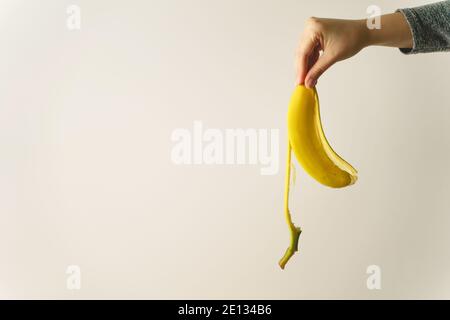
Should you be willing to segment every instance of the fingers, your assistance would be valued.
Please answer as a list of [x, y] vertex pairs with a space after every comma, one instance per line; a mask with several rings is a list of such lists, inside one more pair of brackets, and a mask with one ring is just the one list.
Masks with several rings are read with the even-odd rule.
[[[303, 84], [307, 87], [311, 88], [315, 86], [318, 80], [326, 70], [336, 62], [352, 57], [365, 47], [366, 38], [366, 34], [360, 30], [365, 30], [366, 26], [364, 21], [356, 20], [328, 19], [310, 17], [305, 24], [305, 30], [298, 48], [296, 57], [297, 63], [297, 84]], [[323, 54], [319, 55], [320, 51]]]
[[314, 53], [317, 46], [317, 42], [314, 36], [310, 34], [305, 34], [302, 39], [298, 48], [296, 56], [296, 63], [297, 75], [296, 84], [304, 84], [306, 76], [308, 72], [311, 62], [311, 57]]
[[[315, 86], [320, 76], [333, 64], [337, 61], [335, 58], [336, 54], [331, 53], [336, 52], [335, 48], [330, 47], [330, 42], [326, 40], [330, 37], [330, 33], [327, 28], [324, 19], [312, 17], [306, 21], [304, 33], [297, 51], [297, 84], [303, 84], [309, 88], [311, 88]], [[321, 51], [323, 55], [319, 55]]]
[[311, 88], [315, 86], [319, 78], [329, 67], [335, 63], [335, 61], [334, 57], [325, 50], [323, 54], [318, 58], [316, 63], [313, 65], [307, 73], [305, 77], [305, 83], [306, 87]]

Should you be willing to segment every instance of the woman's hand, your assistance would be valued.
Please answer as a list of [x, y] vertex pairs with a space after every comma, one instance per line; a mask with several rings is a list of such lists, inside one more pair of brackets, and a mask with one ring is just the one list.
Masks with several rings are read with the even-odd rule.
[[297, 74], [297, 84], [304, 84], [310, 88], [315, 86], [319, 77], [331, 66], [337, 62], [351, 57], [367, 46], [372, 45], [378, 45], [402, 48], [411, 48], [413, 44], [412, 34], [407, 22], [402, 13], [399, 12], [391, 14], [383, 15], [380, 18], [381, 24], [380, 29], [368, 29], [366, 20], [346, 20], [314, 18], [309, 18], [306, 23], [304, 32], [299, 45], [296, 56]]
[[358, 53], [367, 43], [366, 27], [365, 20], [348, 20], [309, 18], [306, 23], [304, 32], [301, 39], [296, 55], [297, 75], [297, 84], [304, 84], [310, 88], [315, 86], [319, 77], [331, 66], [338, 61], [346, 59]]

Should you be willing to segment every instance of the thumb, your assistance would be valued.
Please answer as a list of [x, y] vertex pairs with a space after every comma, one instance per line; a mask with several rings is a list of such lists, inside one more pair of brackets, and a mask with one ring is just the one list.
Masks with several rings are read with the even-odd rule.
[[324, 51], [323, 53], [316, 62], [310, 69], [307, 74], [305, 79], [305, 83], [308, 88], [311, 88], [315, 86], [319, 77], [332, 65], [335, 63], [335, 59], [331, 57], [332, 56], [328, 54]]

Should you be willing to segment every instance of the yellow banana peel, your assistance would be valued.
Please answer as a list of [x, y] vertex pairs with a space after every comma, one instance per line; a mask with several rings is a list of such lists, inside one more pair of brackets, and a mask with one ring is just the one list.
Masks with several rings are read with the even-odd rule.
[[357, 179], [357, 171], [346, 161], [337, 154], [329, 144], [323, 131], [320, 115], [320, 109], [318, 95], [315, 88], [310, 89], [300, 85], [295, 88], [290, 101], [288, 112], [288, 149], [286, 169], [284, 207], [285, 215], [291, 234], [291, 243], [284, 256], [278, 263], [283, 270], [288, 261], [298, 249], [298, 241], [301, 231], [301, 229], [293, 224], [289, 209], [289, 194], [291, 163], [291, 152], [293, 151], [299, 163], [309, 175], [322, 184], [334, 188], [341, 188], [354, 184]]

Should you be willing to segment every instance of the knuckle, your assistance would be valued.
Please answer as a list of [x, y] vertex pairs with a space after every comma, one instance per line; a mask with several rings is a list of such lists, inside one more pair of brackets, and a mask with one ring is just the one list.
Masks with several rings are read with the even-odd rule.
[[322, 66], [317, 66], [314, 71], [313, 73], [313, 77], [316, 79], [322, 75], [326, 70], [325, 70], [326, 68], [325, 67], [321, 65]]
[[316, 77], [318, 77], [324, 73], [325, 72], [325, 68], [323, 67], [319, 67], [318, 69], [317, 67], [316, 73]]
[[314, 17], [312, 16], [307, 19], [305, 23], [306, 27], [306, 29], [313, 30], [318, 30], [322, 28], [322, 21], [320, 18]]

